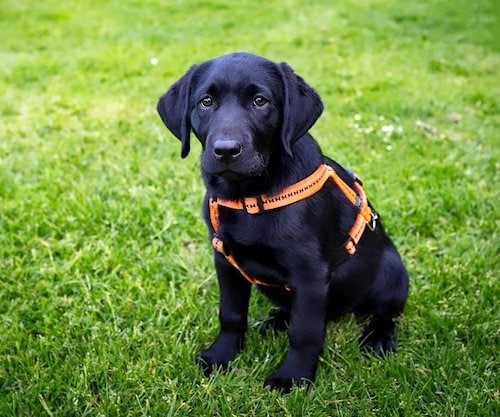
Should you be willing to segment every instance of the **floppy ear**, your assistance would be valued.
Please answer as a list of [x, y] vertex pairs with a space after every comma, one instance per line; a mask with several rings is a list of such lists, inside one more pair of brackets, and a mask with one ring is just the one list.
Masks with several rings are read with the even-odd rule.
[[281, 134], [281, 139], [287, 154], [292, 155], [291, 147], [294, 141], [306, 134], [321, 114], [323, 110], [323, 105], [319, 96], [301, 77], [295, 74], [290, 66], [284, 63], [278, 65], [282, 79], [284, 90], [283, 119]]
[[190, 133], [191, 129], [190, 118], [190, 91], [193, 74], [197, 66], [192, 66], [179, 80], [175, 82], [163, 96], [161, 96], [157, 104], [157, 110], [163, 122], [166, 126], [182, 143], [181, 153], [181, 157], [185, 158], [188, 154], [190, 150]]

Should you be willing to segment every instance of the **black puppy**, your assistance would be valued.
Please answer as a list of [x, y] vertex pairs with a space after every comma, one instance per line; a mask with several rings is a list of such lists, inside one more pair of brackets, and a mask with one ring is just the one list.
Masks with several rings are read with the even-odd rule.
[[372, 315], [372, 319], [359, 343], [380, 356], [395, 351], [393, 319], [402, 312], [408, 293], [408, 275], [396, 249], [385, 233], [375, 212], [366, 200], [359, 181], [348, 171], [322, 154], [318, 145], [308, 132], [323, 110], [321, 100], [315, 91], [285, 63], [278, 64], [257, 56], [245, 53], [231, 53], [191, 67], [159, 100], [157, 109], [165, 125], [182, 143], [181, 157], [186, 157], [190, 149], [191, 129], [202, 144], [201, 169], [207, 192], [204, 204], [204, 213], [214, 247], [215, 264], [220, 290], [220, 332], [214, 343], [197, 358], [207, 376], [217, 365], [225, 369], [242, 347], [247, 326], [247, 316], [251, 287], [253, 283], [280, 308], [266, 322], [266, 328], [288, 329], [290, 346], [284, 362], [265, 382], [266, 386], [288, 392], [294, 384], [308, 383], [314, 380], [319, 357], [323, 348], [327, 320], [349, 312]]

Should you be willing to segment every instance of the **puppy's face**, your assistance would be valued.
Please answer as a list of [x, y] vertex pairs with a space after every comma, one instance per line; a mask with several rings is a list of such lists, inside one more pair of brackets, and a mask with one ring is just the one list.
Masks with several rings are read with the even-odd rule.
[[232, 53], [192, 66], [159, 100], [157, 109], [165, 125], [182, 143], [181, 157], [186, 157], [190, 149], [190, 135], [191, 129], [200, 141], [203, 149], [201, 161], [204, 174], [223, 178], [228, 181], [236, 181], [242, 178], [259, 176], [265, 171], [274, 152], [292, 153], [292, 143], [303, 136], [321, 114], [322, 106], [319, 96], [285, 63], [277, 64], [263, 58], [245, 53]]
[[196, 76], [192, 83], [190, 121], [192, 129], [202, 144], [203, 149], [201, 161], [203, 171], [210, 175], [220, 176], [229, 180], [260, 175], [266, 168], [275, 143], [279, 142], [279, 135], [282, 117], [283, 92], [281, 79], [274, 63], [261, 59], [249, 58], [245, 55], [231, 55], [223, 59], [219, 58], [204, 64], [198, 70]]

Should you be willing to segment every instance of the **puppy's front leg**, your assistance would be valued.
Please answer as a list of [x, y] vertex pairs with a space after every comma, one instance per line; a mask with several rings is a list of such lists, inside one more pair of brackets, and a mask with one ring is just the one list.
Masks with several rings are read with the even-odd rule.
[[290, 344], [286, 357], [279, 369], [269, 376], [265, 383], [266, 387], [288, 393], [294, 385], [310, 384], [314, 379], [320, 355], [323, 349], [325, 334], [328, 287], [325, 283], [321, 285], [313, 285], [303, 288], [299, 287], [294, 289], [290, 322], [288, 332]]
[[239, 273], [234, 267], [230, 266], [220, 254], [215, 254], [215, 263], [220, 292], [219, 309], [220, 333], [210, 347], [201, 353], [197, 359], [207, 377], [216, 367], [227, 368], [228, 363], [237, 355], [242, 348], [247, 327], [248, 306], [251, 290], [251, 286]]

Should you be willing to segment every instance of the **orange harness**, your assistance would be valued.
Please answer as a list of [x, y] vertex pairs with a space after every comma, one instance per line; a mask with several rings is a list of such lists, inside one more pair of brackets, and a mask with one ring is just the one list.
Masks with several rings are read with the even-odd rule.
[[354, 189], [344, 182], [331, 166], [323, 164], [308, 177], [286, 188], [279, 194], [271, 196], [262, 195], [255, 197], [246, 197], [240, 200], [227, 200], [219, 198], [209, 198], [209, 209], [210, 219], [214, 232], [212, 240], [212, 244], [215, 250], [223, 255], [230, 264], [239, 271], [244, 278], [254, 285], [277, 287], [284, 287], [288, 292], [293, 289], [289, 286], [264, 282], [246, 273], [240, 266], [234, 257], [231, 251], [218, 236], [220, 228], [219, 219], [219, 206], [239, 210], [244, 210], [250, 214], [259, 214], [266, 211], [282, 207], [310, 197], [321, 189], [329, 179], [336, 185], [354, 206], [359, 210], [353, 225], [348, 233], [348, 239], [343, 245], [343, 261], [356, 253], [356, 247], [366, 227], [373, 231], [375, 229], [378, 216], [369, 206], [365, 193], [358, 178], [355, 178]]

